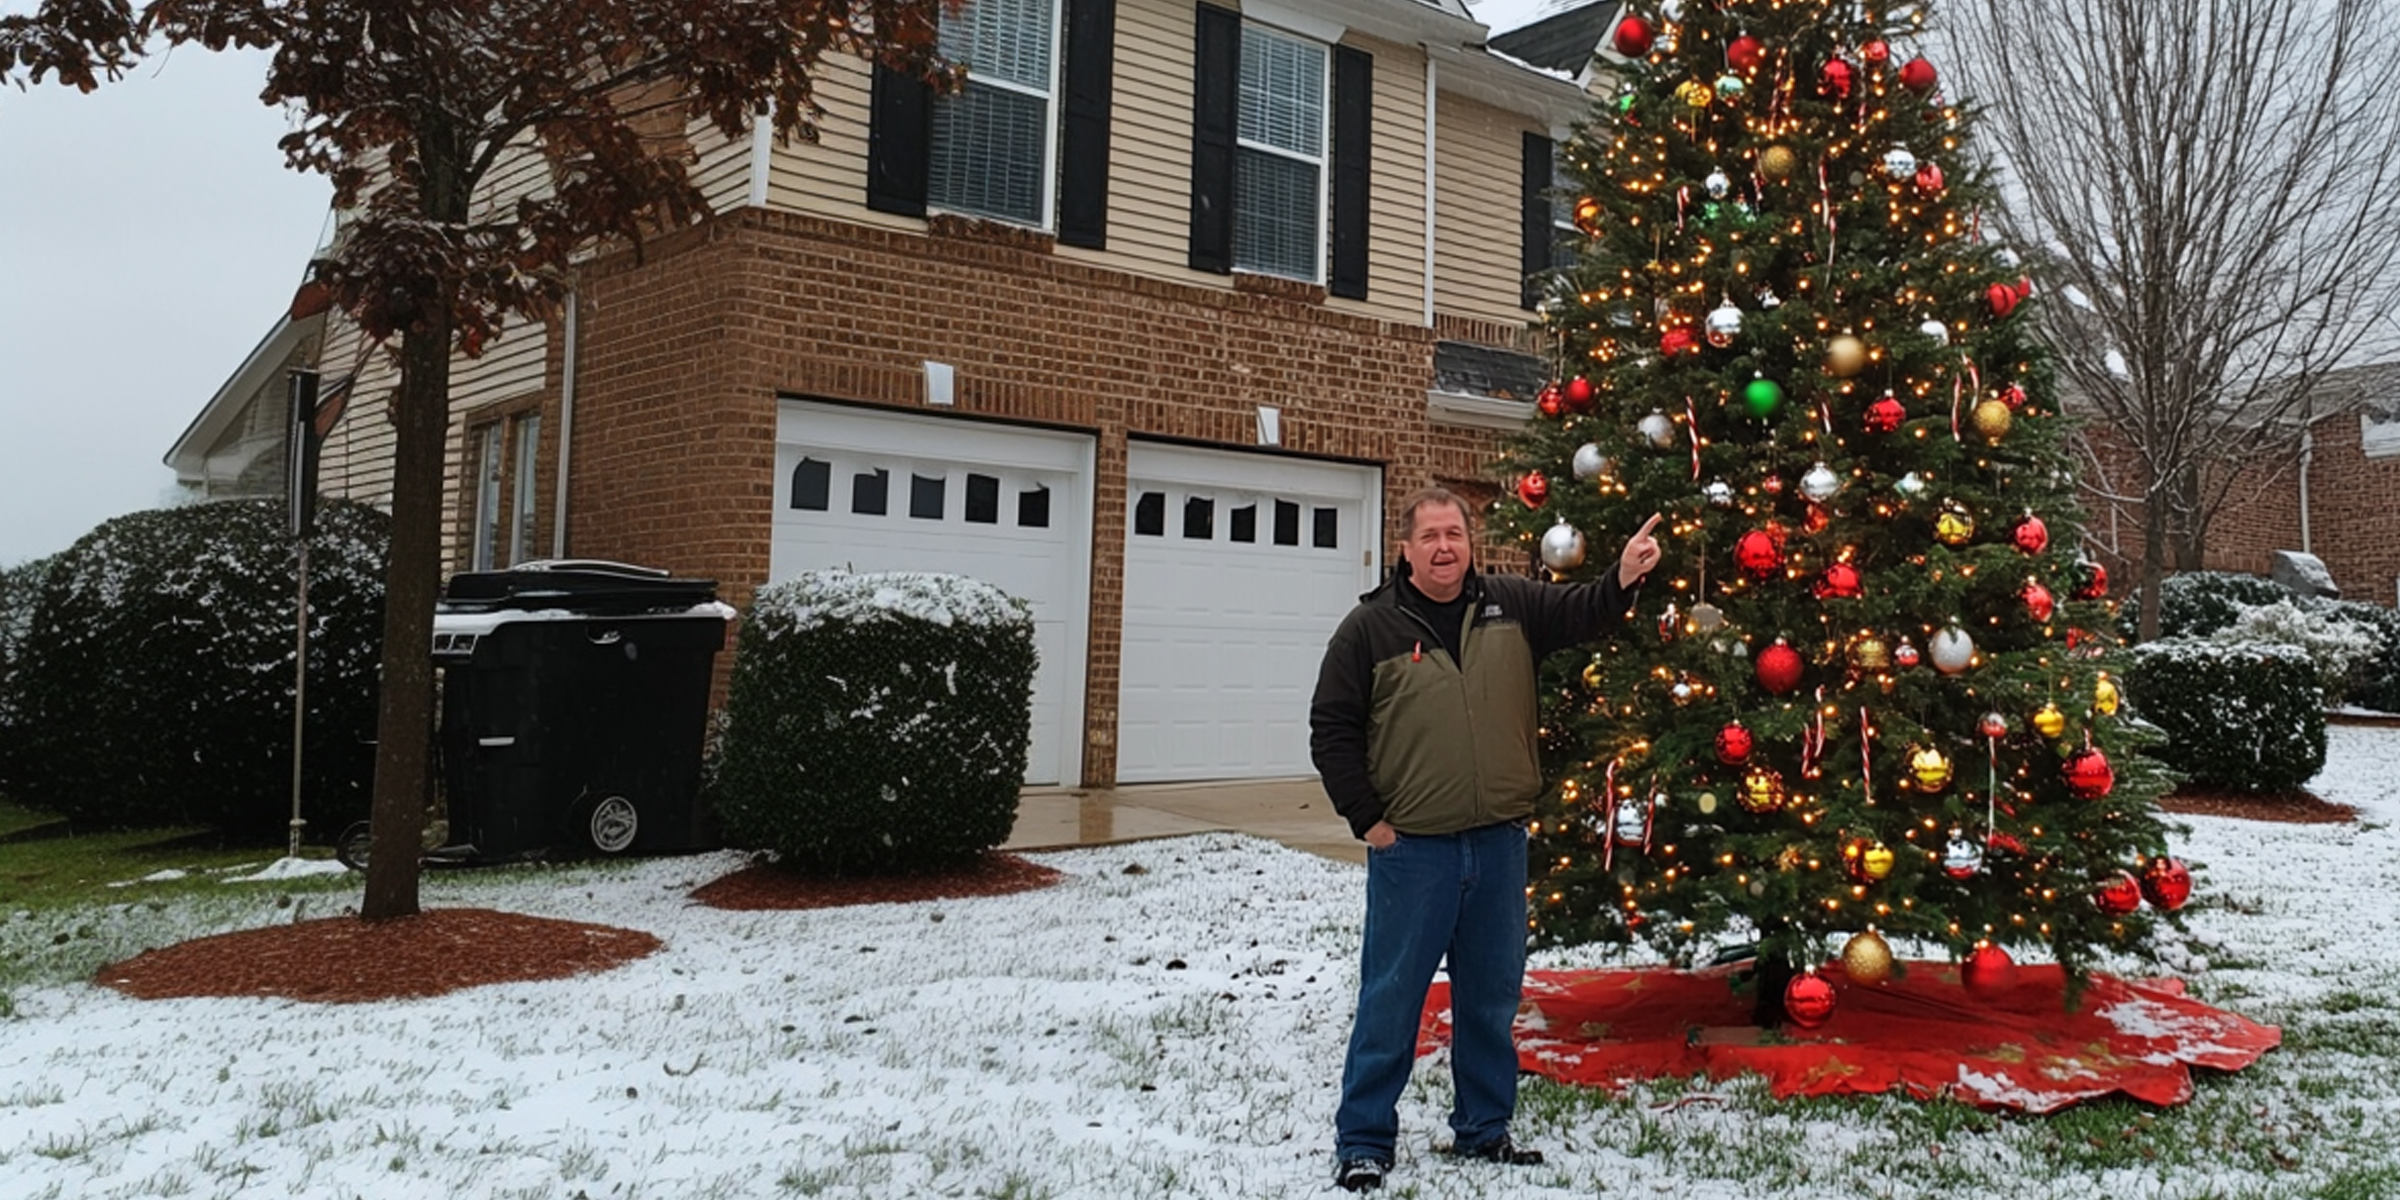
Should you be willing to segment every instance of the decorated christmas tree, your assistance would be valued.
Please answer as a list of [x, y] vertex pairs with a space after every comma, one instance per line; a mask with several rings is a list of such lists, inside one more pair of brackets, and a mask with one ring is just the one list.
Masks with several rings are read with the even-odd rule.
[[2015, 949], [2054, 957], [2079, 979], [2104, 952], [2150, 957], [2160, 915], [2183, 904], [2191, 878], [2169, 851], [2153, 803], [2167, 781], [2143, 759], [2118, 678], [2105, 573], [2077, 553], [2081, 517], [2051, 378], [2024, 312], [2036, 300], [2008, 251], [1982, 236], [1980, 215], [2000, 198], [1969, 148], [1975, 111], [1943, 95], [1938, 67], [1919, 53], [1925, 5], [1696, 0], [1671, 13], [1637, 0], [1613, 34], [1627, 82], [1566, 148], [1577, 253], [1542, 307], [1559, 375], [1505, 466], [1515, 487], [1496, 520], [1564, 579], [1614, 568], [1586, 545], [1612, 545], [1656, 512], [1665, 553], [1627, 633], [1575, 661], [1553, 660], [1544, 693], [1551, 808], [1536, 830], [1535, 936], [1550, 943], [1647, 942], [1678, 963], [1755, 945], [1761, 1022], [1821, 1018], [1838, 991], [1889, 977], [1895, 936], [1948, 950], [1970, 991], [2007, 988]]

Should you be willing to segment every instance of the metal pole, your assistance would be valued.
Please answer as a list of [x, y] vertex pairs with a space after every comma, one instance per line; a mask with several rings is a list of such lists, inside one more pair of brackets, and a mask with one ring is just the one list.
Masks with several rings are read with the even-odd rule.
[[299, 857], [305, 824], [302, 814], [305, 689], [308, 643], [309, 544], [304, 536], [298, 543], [297, 627], [295, 667], [295, 700], [293, 714], [291, 800], [288, 857]]

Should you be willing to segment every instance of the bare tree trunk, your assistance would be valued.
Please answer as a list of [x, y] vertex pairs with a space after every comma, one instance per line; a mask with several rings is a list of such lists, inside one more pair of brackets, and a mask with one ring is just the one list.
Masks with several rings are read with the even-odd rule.
[[2161, 596], [2166, 538], [2166, 507], [2159, 489], [2153, 487], [2149, 491], [2143, 514], [2143, 550], [2139, 567], [2139, 584], [2142, 603], [2137, 633], [2138, 641], [2145, 642], [2156, 640], [2160, 635]]

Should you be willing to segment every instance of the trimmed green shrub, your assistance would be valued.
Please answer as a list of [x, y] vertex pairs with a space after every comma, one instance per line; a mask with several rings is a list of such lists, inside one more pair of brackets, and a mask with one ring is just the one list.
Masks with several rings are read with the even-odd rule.
[[2166, 741], [2147, 752], [2201, 785], [2253, 792], [2278, 792], [2300, 787], [2323, 767], [2328, 745], [2318, 670], [2309, 654], [2297, 646], [2267, 643], [2232, 644], [2179, 637], [2136, 646], [2128, 696], [2140, 716], [2165, 733]]
[[2375, 648], [2353, 666], [2342, 697], [2349, 704], [2385, 712], [2400, 712], [2400, 609], [2356, 600], [2315, 601], [2320, 611], [2347, 620], [2372, 635]]
[[[2235, 623], [2243, 609], [2295, 599], [2294, 593], [2264, 576], [2215, 571], [2194, 571], [2169, 576], [2161, 582], [2160, 638], [2208, 637]], [[2137, 590], [2120, 608], [2119, 629], [2126, 638], [2137, 637], [2144, 598]]]
[[[7, 727], [0, 739], [0, 789], [17, 801], [96, 827], [210, 826], [238, 836], [264, 836], [285, 829], [290, 816], [295, 557], [279, 501], [225, 501], [128, 515], [105, 522], [57, 557], [44, 582], [10, 677]], [[371, 787], [376, 667], [381, 631], [388, 518], [378, 510], [345, 502], [321, 504], [311, 548], [311, 632], [304, 814], [317, 834], [328, 835], [364, 815]]]
[[792, 867], [833, 874], [872, 874], [944, 869], [974, 858], [1005, 841], [1014, 823], [1030, 740], [1030, 694], [1036, 659], [1029, 607], [989, 586], [963, 577], [916, 573], [860, 574], [814, 572], [760, 590], [741, 628], [710, 795], [730, 844], [773, 851]]
[[2288, 597], [2274, 603], [2239, 609], [2233, 622], [2207, 639], [2222, 644], [2267, 643], [2297, 647], [2309, 656], [2318, 675], [2321, 697], [2328, 706], [2342, 702], [2358, 670], [2378, 649], [2378, 631], [2348, 613], [2332, 610], [2320, 604], [2304, 606]]
[[[0, 742], [4, 742], [14, 725], [10, 704], [14, 666], [31, 625], [41, 592], [59, 556], [54, 555], [26, 562], [0, 572]], [[5, 749], [0, 747], [0, 757], [5, 757]]]

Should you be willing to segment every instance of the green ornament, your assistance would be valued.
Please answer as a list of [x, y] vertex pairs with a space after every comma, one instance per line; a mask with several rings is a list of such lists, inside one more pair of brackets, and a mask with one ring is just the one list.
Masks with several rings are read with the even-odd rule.
[[1776, 382], [1760, 377], [1753, 380], [1744, 387], [1743, 400], [1747, 411], [1755, 418], [1764, 419], [1773, 415], [1783, 402], [1785, 392]]

